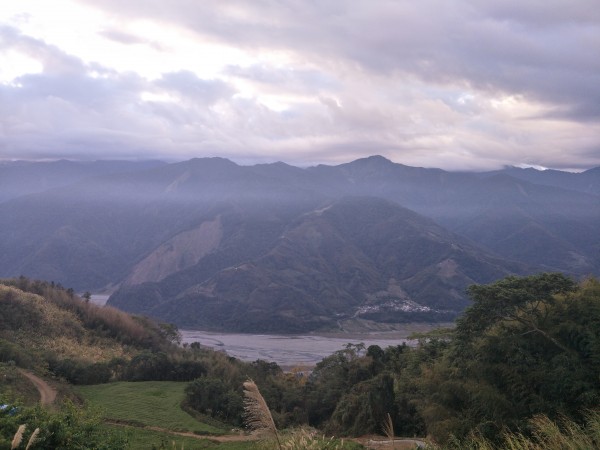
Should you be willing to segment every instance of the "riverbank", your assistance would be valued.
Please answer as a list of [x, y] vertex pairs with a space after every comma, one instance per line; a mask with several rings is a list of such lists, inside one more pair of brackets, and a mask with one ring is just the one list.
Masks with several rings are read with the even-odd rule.
[[229, 355], [244, 361], [254, 361], [258, 359], [274, 362], [283, 367], [306, 366], [313, 366], [324, 358], [339, 350], [343, 349], [349, 344], [362, 344], [366, 347], [377, 345], [383, 348], [404, 344], [409, 345], [416, 345], [416, 341], [408, 340], [409, 336], [416, 332], [425, 332], [448, 324], [432, 324], [414, 323], [412, 324], [396, 324], [398, 328], [389, 330], [357, 331], [350, 332], [337, 331], [299, 335], [275, 335], [208, 332], [200, 330], [180, 330], [183, 343], [189, 344], [197, 342], [204, 346], [223, 351]]

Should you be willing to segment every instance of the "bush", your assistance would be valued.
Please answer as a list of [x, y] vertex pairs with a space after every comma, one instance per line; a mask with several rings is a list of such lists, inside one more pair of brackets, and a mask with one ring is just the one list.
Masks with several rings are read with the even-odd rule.
[[127, 443], [123, 435], [115, 434], [107, 434], [101, 426], [101, 421], [99, 417], [85, 410], [76, 408], [72, 403], [66, 402], [58, 411], [53, 412], [38, 406], [33, 408], [29, 408], [18, 405], [10, 405], [0, 411], [0, 449], [10, 449], [13, 438], [21, 425], [25, 425], [25, 444], [36, 427], [40, 430], [33, 448], [46, 450], [65, 449], [83, 449], [91, 448], [99, 450], [116, 450], [125, 449]]

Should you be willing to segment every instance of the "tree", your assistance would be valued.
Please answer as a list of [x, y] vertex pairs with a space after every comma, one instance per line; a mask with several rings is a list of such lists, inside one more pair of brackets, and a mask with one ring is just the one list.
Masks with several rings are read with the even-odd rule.
[[474, 302], [457, 322], [457, 338], [461, 341], [482, 333], [500, 322], [516, 322], [525, 327], [527, 333], [538, 333], [561, 349], [566, 350], [563, 345], [541, 328], [547, 316], [549, 307], [555, 303], [556, 295], [573, 292], [578, 288], [574, 281], [560, 273], [544, 273], [527, 277], [511, 276], [489, 285], [473, 285], [468, 288], [468, 293]]
[[554, 420], [561, 415], [581, 423], [586, 409], [596, 407], [600, 399], [600, 290], [598, 282], [591, 280], [580, 287], [564, 275], [551, 273], [524, 277], [509, 277], [487, 286], [473, 286], [468, 289], [474, 302], [457, 324], [455, 337], [446, 351], [422, 372], [423, 397], [419, 409], [427, 425], [427, 431], [443, 442], [452, 435], [462, 437], [474, 430], [484, 437], [498, 439], [502, 429], [526, 429], [529, 420], [535, 415], [543, 414]]
[[390, 374], [385, 372], [369, 380], [355, 384], [348, 393], [343, 396], [337, 404], [329, 423], [328, 430], [337, 434], [343, 434], [355, 436], [370, 433], [377, 433], [381, 431], [381, 426], [389, 413], [395, 414], [394, 380]]
[[[58, 411], [51, 411], [40, 406], [31, 408], [18, 405], [11, 414], [12, 406], [5, 412], [0, 409], [0, 448], [11, 448], [10, 443], [20, 426], [25, 425], [27, 438], [36, 429], [40, 429], [32, 449], [78, 449], [91, 448], [101, 450], [117, 450], [127, 448], [127, 442], [122, 433], [107, 433], [99, 416], [93, 414], [88, 411], [75, 407], [71, 402], [65, 402]], [[24, 448], [24, 443], [18, 448]]]
[[228, 387], [222, 380], [212, 377], [202, 377], [197, 379], [186, 387], [186, 403], [195, 410], [201, 412], [237, 425], [241, 423], [241, 416], [243, 409], [243, 404], [242, 395]]

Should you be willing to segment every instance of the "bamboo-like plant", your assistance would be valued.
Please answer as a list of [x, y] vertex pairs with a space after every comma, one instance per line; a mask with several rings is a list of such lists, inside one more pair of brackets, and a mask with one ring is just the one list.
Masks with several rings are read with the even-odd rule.
[[244, 391], [244, 420], [248, 428], [257, 432], [263, 432], [272, 436], [276, 440], [278, 449], [282, 450], [280, 439], [272, 416], [267, 404], [260, 392], [257, 385], [250, 379], [243, 383]]

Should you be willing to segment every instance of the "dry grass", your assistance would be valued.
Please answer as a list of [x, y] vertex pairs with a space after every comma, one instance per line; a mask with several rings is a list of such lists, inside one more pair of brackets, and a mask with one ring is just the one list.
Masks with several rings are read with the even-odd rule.
[[[11, 330], [10, 340], [17, 343], [25, 348], [35, 348], [46, 354], [55, 354], [63, 358], [74, 358], [94, 363], [108, 361], [116, 357], [127, 357], [121, 344], [112, 339], [99, 336], [92, 330], [85, 328], [85, 318], [80, 317], [72, 308], [65, 308], [66, 299], [62, 302], [49, 301], [45, 297], [0, 284], [0, 300], [10, 298], [12, 302], [22, 305], [19, 311], [34, 318], [34, 320], [27, 320], [18, 328]], [[131, 325], [131, 329], [138, 332], [143, 326], [124, 313], [119, 312], [113, 315], [112, 311], [98, 313], [106, 320], [114, 316], [120, 325], [122, 317], [127, 316], [123, 323], [127, 322], [126, 326]], [[92, 315], [92, 306], [79, 301], [83, 308], [90, 308], [88, 313]], [[73, 299], [74, 305], [79, 300]]]
[[344, 441], [339, 441], [331, 437], [329, 438], [320, 435], [314, 430], [308, 430], [303, 428], [295, 431], [285, 438], [281, 447], [285, 450], [341, 450], [344, 445]]
[[25, 450], [29, 450], [30, 449], [32, 445], [34, 445], [37, 440], [37, 437], [40, 432], [40, 428], [36, 428], [30, 437]]
[[393, 422], [389, 413], [387, 413], [386, 418], [384, 422], [382, 427], [384, 432], [387, 437], [392, 443], [392, 450], [395, 450], [394, 442], [395, 438], [394, 428], [393, 426]]
[[[24, 434], [27, 426], [23, 424], [19, 426], [19, 427], [12, 440], [11, 445], [11, 450], [17, 449], [21, 444], [23, 440]], [[37, 437], [40, 433], [40, 429], [36, 428], [30, 437], [27, 443], [25, 450], [29, 450], [37, 441]]]
[[26, 425], [19, 425], [18, 429], [13, 438], [11, 445], [11, 450], [13, 450], [17, 448], [20, 444], [22, 440]]
[[273, 438], [277, 442], [277, 447], [281, 450], [282, 448], [278, 433], [270, 411], [256, 384], [250, 379], [243, 383], [244, 391], [244, 419], [248, 428], [259, 433], [263, 433]]
[[543, 415], [534, 417], [530, 422], [531, 433], [527, 434], [517, 432], [508, 432], [503, 435], [501, 444], [496, 444], [478, 435], [471, 435], [467, 440], [451, 443], [445, 447], [433, 447], [437, 449], [446, 448], [450, 449], [471, 450], [588, 450], [600, 448], [600, 412], [596, 411], [588, 413], [585, 425], [580, 425], [566, 418], [560, 421], [556, 422]]

